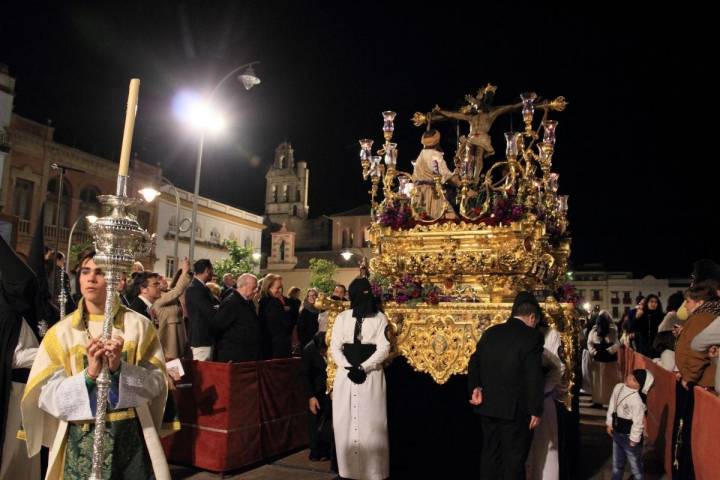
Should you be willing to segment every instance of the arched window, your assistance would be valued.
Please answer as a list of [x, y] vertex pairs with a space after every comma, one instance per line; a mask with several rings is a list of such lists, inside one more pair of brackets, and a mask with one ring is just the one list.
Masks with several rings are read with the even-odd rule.
[[281, 262], [284, 261], [285, 257], [285, 242], [283, 239], [280, 244], [280, 250], [279, 255], [280, 253], [280, 258]]
[[293, 216], [297, 216], [297, 205], [293, 205], [292, 208], [292, 214]]
[[[55, 225], [57, 213], [59, 178], [54, 176], [48, 183], [46, 204], [45, 207], [45, 214], [44, 225]], [[67, 179], [63, 180], [62, 198], [60, 201], [60, 227], [69, 227], [69, 217], [71, 197], [71, 191], [70, 184]]]
[[[87, 186], [81, 190], [80, 197], [80, 215], [85, 216], [92, 215], [99, 216], [100, 212], [100, 204], [97, 198], [101, 191], [97, 187], [91, 186]], [[81, 222], [82, 225], [85, 225], [85, 222]]]
[[210, 232], [210, 238], [211, 242], [218, 243], [222, 242], [221, 241], [221, 236], [219, 231], [217, 228], [213, 227]]
[[283, 184], [282, 200], [280, 201], [284, 202], [287, 202], [288, 200], [288, 185], [286, 184], [284, 186]]
[[272, 201], [273, 203], [277, 203], [278, 200], [277, 195], [277, 187], [278, 186], [274, 185], [272, 187]]
[[279, 164], [278, 162], [279, 169], [284, 169], [285, 167], [285, 155], [281, 155], [279, 158]]
[[342, 232], [342, 248], [347, 248], [350, 246], [349, 243], [349, 233], [347, 229], [344, 229]]

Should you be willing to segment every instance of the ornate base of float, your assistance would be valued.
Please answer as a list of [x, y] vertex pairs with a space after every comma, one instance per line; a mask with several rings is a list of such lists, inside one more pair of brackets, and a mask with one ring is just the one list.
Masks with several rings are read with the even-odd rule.
[[531, 216], [524, 220], [493, 227], [463, 222], [457, 223], [448, 222], [429, 225], [417, 225], [411, 229], [395, 231], [375, 224], [371, 228], [372, 242], [378, 255], [369, 262], [372, 273], [385, 277], [392, 278], [404, 275], [411, 275], [426, 283], [445, 286], [446, 294], [476, 302], [512, 302], [516, 292], [523, 290], [533, 290], [539, 286], [554, 284], [566, 270], [570, 250], [567, 238], [556, 247], [552, 246], [545, 231], [545, 224]]
[[[458, 303], [442, 302], [436, 305], [420, 304], [412, 305], [386, 304], [383, 308], [393, 330], [391, 361], [398, 356], [404, 357], [415, 370], [430, 375], [436, 384], [445, 384], [452, 375], [467, 373], [468, 362], [475, 349], [477, 343], [485, 330], [495, 324], [504, 322], [510, 315], [512, 303]], [[560, 332], [562, 340], [560, 357], [564, 365], [563, 380], [567, 394], [562, 403], [570, 410], [572, 398], [571, 391], [575, 381], [574, 367], [577, 363], [576, 355], [579, 329], [573, 305], [559, 303], [549, 298], [542, 306], [549, 324]], [[327, 302], [330, 309], [327, 339], [331, 339], [332, 329], [336, 315], [349, 306], [347, 302]], [[328, 389], [331, 390], [335, 376], [336, 366], [330, 357], [328, 365]]]

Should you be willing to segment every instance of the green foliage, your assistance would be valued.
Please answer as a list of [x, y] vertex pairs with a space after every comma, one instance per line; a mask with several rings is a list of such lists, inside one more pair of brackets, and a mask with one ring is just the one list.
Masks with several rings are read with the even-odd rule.
[[70, 253], [69, 254], [71, 258], [67, 259], [66, 266], [70, 269], [74, 268], [78, 258], [79, 254], [88, 248], [93, 246], [92, 238], [88, 238], [85, 242], [76, 242], [71, 245]]
[[310, 281], [310, 286], [317, 289], [325, 294], [330, 295], [336, 284], [333, 277], [337, 268], [336, 264], [328, 260], [313, 258], [309, 260], [311, 274]]
[[226, 273], [230, 273], [236, 277], [241, 274], [253, 272], [257, 263], [253, 258], [253, 252], [252, 248], [240, 246], [237, 241], [231, 240], [225, 240], [224, 245], [228, 252], [228, 257], [213, 263], [213, 269], [217, 276], [221, 278]]

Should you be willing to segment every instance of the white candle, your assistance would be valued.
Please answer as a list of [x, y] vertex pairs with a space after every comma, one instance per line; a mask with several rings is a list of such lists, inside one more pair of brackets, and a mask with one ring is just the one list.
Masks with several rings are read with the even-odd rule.
[[121, 176], [128, 176], [129, 164], [135, 120], [137, 109], [140, 83], [140, 79], [131, 79], [130, 83], [125, 122], [118, 175]]

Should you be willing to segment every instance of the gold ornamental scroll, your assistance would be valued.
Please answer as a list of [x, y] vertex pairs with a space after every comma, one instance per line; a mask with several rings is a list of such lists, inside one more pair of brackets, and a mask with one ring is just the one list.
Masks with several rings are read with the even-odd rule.
[[[483, 332], [493, 325], [504, 322], [509, 316], [512, 303], [441, 303], [437, 305], [419, 304], [410, 306], [391, 303], [384, 305], [384, 311], [394, 334], [391, 340], [391, 353], [388, 363], [398, 356], [403, 356], [416, 371], [429, 374], [437, 384], [445, 384], [452, 375], [467, 373], [468, 362]], [[574, 307], [570, 304], [561, 304], [549, 298], [542, 306], [551, 327], [559, 331], [563, 342], [559, 354], [563, 367], [563, 402], [569, 410], [571, 399], [570, 392], [575, 381], [574, 372], [575, 353], [577, 349], [577, 324], [574, 320]], [[329, 344], [335, 319], [338, 313], [349, 307], [349, 302], [335, 302], [322, 299], [320, 303], [325, 309], [329, 309], [328, 329], [326, 339]], [[332, 390], [336, 370], [336, 366], [328, 349], [328, 391]]]

